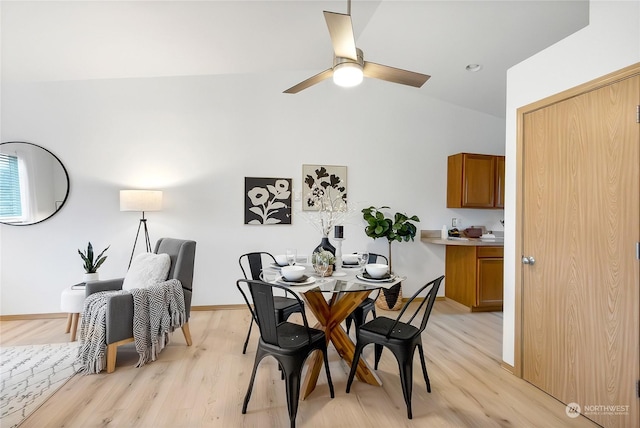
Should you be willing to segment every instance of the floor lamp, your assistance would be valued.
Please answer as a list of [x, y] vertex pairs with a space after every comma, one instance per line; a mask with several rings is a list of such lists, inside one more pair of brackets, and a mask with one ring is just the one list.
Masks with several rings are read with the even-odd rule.
[[120, 190], [120, 211], [137, 211], [143, 213], [140, 219], [130, 259], [129, 266], [130, 268], [137, 243], [141, 228], [144, 230], [145, 241], [146, 245], [146, 251], [151, 252], [151, 245], [148, 232], [147, 221], [145, 217], [145, 212], [152, 211], [160, 211], [162, 208], [162, 191], [152, 190]]

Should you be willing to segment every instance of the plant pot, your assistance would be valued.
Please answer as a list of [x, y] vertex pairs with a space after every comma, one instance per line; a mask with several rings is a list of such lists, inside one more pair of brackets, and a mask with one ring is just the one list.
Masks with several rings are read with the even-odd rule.
[[382, 309], [396, 311], [401, 309], [403, 305], [401, 282], [387, 289], [382, 288], [375, 302], [376, 306]]
[[88, 282], [98, 281], [99, 279], [99, 275], [96, 271], [95, 273], [85, 273], [83, 276], [83, 282], [87, 283]]

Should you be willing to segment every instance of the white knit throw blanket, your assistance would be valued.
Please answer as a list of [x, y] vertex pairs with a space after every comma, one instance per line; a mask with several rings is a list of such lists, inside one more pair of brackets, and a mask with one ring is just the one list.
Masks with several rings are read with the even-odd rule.
[[97, 373], [106, 368], [106, 311], [107, 299], [116, 294], [133, 294], [134, 310], [133, 330], [135, 346], [140, 357], [136, 367], [140, 367], [150, 360], [155, 361], [159, 353], [169, 342], [169, 333], [182, 326], [186, 321], [186, 312], [182, 287], [180, 281], [173, 279], [157, 285], [142, 289], [107, 291], [91, 294], [85, 301], [80, 330], [80, 337], [81, 345], [78, 352], [78, 360], [81, 366], [78, 372], [91, 373]]

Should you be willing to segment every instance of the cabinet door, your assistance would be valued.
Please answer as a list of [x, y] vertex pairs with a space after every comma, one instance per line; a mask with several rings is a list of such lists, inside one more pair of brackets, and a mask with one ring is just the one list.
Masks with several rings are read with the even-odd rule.
[[470, 308], [474, 306], [477, 299], [475, 291], [477, 282], [475, 269], [476, 261], [476, 248], [472, 246], [460, 246], [446, 245], [445, 276], [448, 279], [445, 287], [445, 296]]
[[477, 258], [477, 298], [476, 305], [479, 307], [494, 306], [502, 306], [503, 302], [503, 258]]
[[495, 157], [491, 155], [471, 154], [464, 154], [463, 169], [463, 183], [462, 206], [473, 208], [494, 208], [494, 200], [496, 169]]
[[505, 189], [504, 191], [505, 169], [505, 156], [496, 156], [496, 171], [495, 194], [495, 208], [504, 208], [504, 197]]

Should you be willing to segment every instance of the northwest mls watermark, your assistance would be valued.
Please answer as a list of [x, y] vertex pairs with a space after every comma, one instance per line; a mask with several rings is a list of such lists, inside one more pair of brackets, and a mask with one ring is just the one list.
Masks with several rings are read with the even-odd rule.
[[587, 405], [581, 406], [577, 403], [568, 403], [565, 410], [567, 416], [571, 418], [576, 418], [581, 415], [587, 416], [600, 416], [604, 415], [623, 416], [628, 416], [630, 405]]

